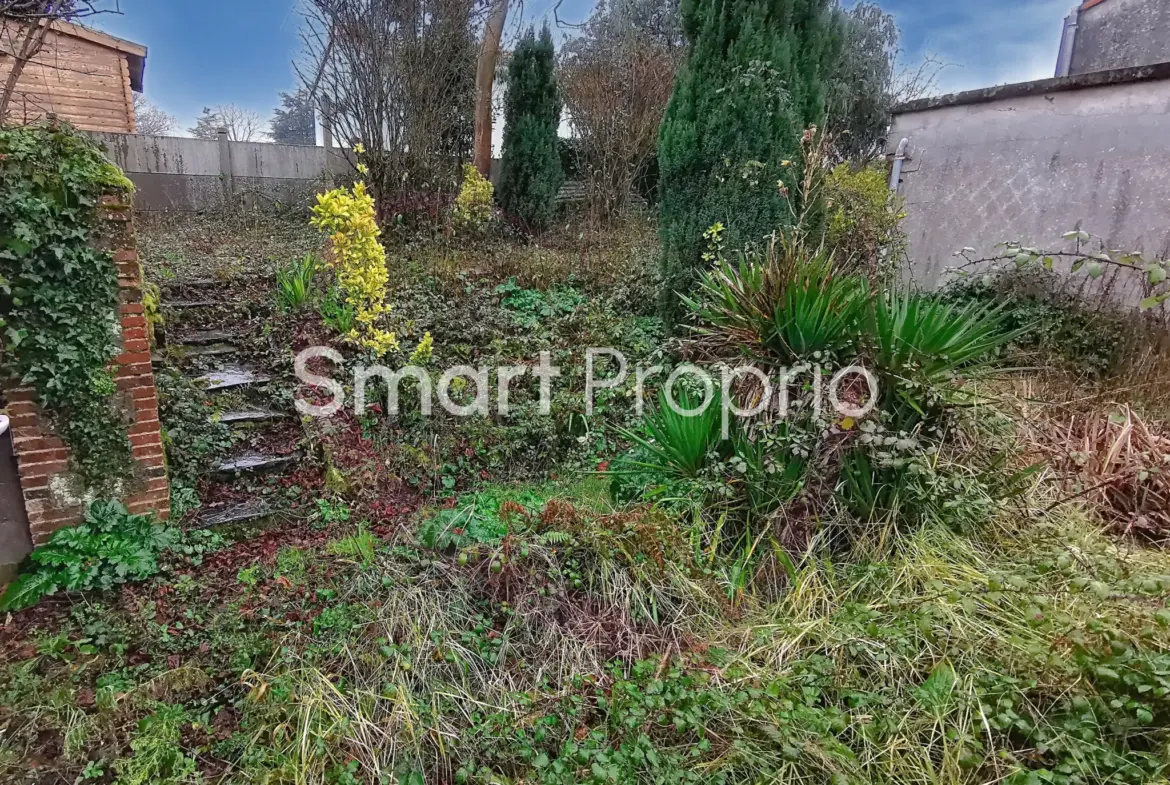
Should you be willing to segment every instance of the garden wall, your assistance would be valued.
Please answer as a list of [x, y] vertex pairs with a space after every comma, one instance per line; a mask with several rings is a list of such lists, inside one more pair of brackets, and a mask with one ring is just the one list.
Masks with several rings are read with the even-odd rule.
[[1080, 228], [1104, 239], [1107, 246], [1163, 259], [1170, 248], [1170, 63], [992, 88], [921, 100], [898, 109], [889, 140], [891, 154], [903, 137], [909, 140], [909, 159], [905, 163], [900, 189], [906, 200], [906, 226], [913, 279], [926, 286], [937, 285], [959, 249], [972, 246], [980, 256], [991, 254], [999, 242], [1014, 241], [1051, 250], [1061, 245], [1062, 234]]
[[[103, 197], [100, 215], [103, 225], [103, 247], [113, 252], [119, 278], [122, 352], [116, 359], [117, 402], [131, 423], [129, 431], [135, 465], [135, 478], [123, 499], [132, 513], [155, 512], [164, 520], [169, 514], [169, 493], [143, 298], [142, 275], [133, 233], [131, 207], [121, 197]], [[11, 434], [32, 544], [41, 545], [54, 530], [81, 522], [84, 509], [68, 470], [69, 449], [47, 428], [35, 403], [34, 390], [6, 383], [5, 395], [11, 420]], [[26, 554], [7, 552], [20, 545], [9, 540], [0, 554], [0, 564], [17, 562]]]
[[315, 194], [330, 183], [332, 174], [343, 174], [352, 170], [344, 158], [334, 150], [323, 147], [228, 141], [225, 133], [217, 140], [110, 133], [90, 133], [91, 137], [106, 147], [110, 158], [136, 186], [135, 206], [137, 210], [160, 211], [201, 211], [241, 205], [254, 208], [308, 205]]

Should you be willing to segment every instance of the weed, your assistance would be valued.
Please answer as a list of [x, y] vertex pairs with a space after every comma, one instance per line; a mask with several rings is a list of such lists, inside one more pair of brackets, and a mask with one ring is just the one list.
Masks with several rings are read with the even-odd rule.
[[376, 537], [359, 524], [357, 533], [351, 536], [332, 541], [327, 545], [327, 550], [330, 554], [357, 561], [361, 566], [369, 568], [373, 563], [378, 542]]
[[276, 275], [277, 300], [280, 307], [287, 311], [298, 311], [310, 303], [314, 297], [314, 280], [320, 265], [318, 259], [309, 253], [300, 259], [278, 269]]
[[357, 324], [357, 308], [346, 302], [344, 296], [337, 287], [331, 287], [326, 293], [319, 304], [319, 313], [326, 326], [335, 334], [339, 336], [346, 336], [353, 332]]
[[180, 745], [183, 727], [191, 722], [184, 707], [161, 704], [156, 706], [152, 714], [140, 721], [136, 732], [131, 736], [130, 745], [132, 757], [119, 759], [114, 766], [119, 775], [119, 785], [170, 785], [195, 780], [196, 760], [184, 754]]

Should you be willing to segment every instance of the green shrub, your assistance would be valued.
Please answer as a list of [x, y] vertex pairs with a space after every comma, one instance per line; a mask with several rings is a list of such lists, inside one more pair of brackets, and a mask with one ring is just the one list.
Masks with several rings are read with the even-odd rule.
[[97, 501], [90, 505], [80, 526], [57, 530], [47, 543], [30, 555], [31, 569], [23, 571], [0, 599], [0, 609], [13, 610], [29, 607], [44, 597], [63, 591], [79, 591], [110, 588], [121, 583], [144, 580], [160, 572], [160, 558], [169, 551], [198, 558], [203, 551], [218, 544], [214, 535], [193, 534], [185, 540], [182, 532], [175, 528], [159, 524], [152, 515], [132, 515], [117, 501]]
[[537, 230], [544, 229], [551, 223], [555, 209], [555, 200], [563, 181], [558, 144], [561, 104], [556, 85], [553, 39], [547, 25], [542, 28], [539, 40], [532, 28], [527, 29], [509, 60], [502, 158], [498, 194], [502, 209], [522, 222], [525, 227]]
[[896, 273], [906, 254], [906, 244], [900, 223], [905, 216], [901, 197], [889, 189], [885, 167], [871, 166], [856, 170], [850, 164], [840, 164], [824, 180], [823, 193], [827, 215], [825, 244], [843, 269], [863, 273], [871, 280], [891, 280]]
[[801, 173], [790, 163], [802, 158], [802, 135], [809, 126], [822, 124], [825, 107], [825, 81], [834, 65], [840, 43], [840, 28], [831, 4], [825, 0], [736, 0], [730, 3], [701, 0], [683, 6], [683, 24], [690, 46], [688, 59], [679, 74], [660, 131], [658, 154], [661, 186], [661, 228], [667, 317], [675, 321], [680, 315], [674, 295], [689, 292], [702, 268], [703, 233], [719, 221], [727, 227], [729, 248], [759, 247], [771, 233], [792, 226], [795, 216], [788, 192], [795, 190]]
[[996, 304], [1003, 310], [1006, 328], [1016, 334], [1014, 345], [1028, 355], [1033, 364], [1054, 367], [1097, 380], [1105, 379], [1120, 368], [1135, 342], [1134, 337], [1145, 333], [1143, 326], [1132, 316], [1103, 304], [1089, 304], [1059, 290], [1055, 274], [1023, 275], [1013, 271], [987, 275], [966, 276], [951, 281], [939, 295], [942, 300], [960, 305], [971, 303]]
[[493, 184], [481, 174], [476, 167], [470, 164], [463, 164], [463, 180], [453, 209], [452, 218], [457, 228], [473, 234], [481, 232], [485, 229], [492, 218]]

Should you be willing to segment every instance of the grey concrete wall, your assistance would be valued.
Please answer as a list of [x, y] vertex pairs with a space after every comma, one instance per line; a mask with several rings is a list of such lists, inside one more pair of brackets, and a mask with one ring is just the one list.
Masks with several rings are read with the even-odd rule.
[[1165, 0], [1104, 0], [1095, 6], [1081, 10], [1072, 55], [1070, 74], [1075, 74], [1159, 63], [1170, 61], [1170, 3]]
[[906, 163], [900, 189], [908, 204], [906, 221], [913, 278], [925, 286], [938, 285], [946, 268], [956, 265], [954, 252], [972, 246], [981, 255], [993, 253], [996, 243], [1012, 241], [1053, 250], [1064, 245], [1060, 235], [1077, 227], [1105, 239], [1106, 246], [1164, 259], [1170, 250], [1170, 77], [1061, 90], [1062, 85], [1079, 84], [1076, 79], [1045, 82], [924, 101], [895, 116], [890, 142], [891, 151], [902, 137], [909, 138], [911, 160]]
[[335, 152], [329, 153], [322, 147], [239, 142], [228, 142], [223, 150], [219, 142], [197, 139], [93, 132], [93, 137], [107, 148], [111, 158], [136, 185], [135, 208], [141, 210], [155, 211], [164, 210], [192, 211], [222, 208], [226, 205], [255, 207], [274, 206], [297, 206], [309, 203], [313, 195], [331, 182], [331, 176], [348, 172], [348, 164]]

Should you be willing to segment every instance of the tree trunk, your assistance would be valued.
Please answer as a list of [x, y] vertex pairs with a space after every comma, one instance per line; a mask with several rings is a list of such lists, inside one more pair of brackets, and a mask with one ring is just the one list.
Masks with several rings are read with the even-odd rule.
[[507, 14], [509, 0], [494, 0], [485, 28], [481, 51], [478, 58], [476, 78], [476, 97], [474, 131], [474, 165], [485, 178], [490, 177], [492, 153], [492, 103], [494, 78], [502, 34]]

